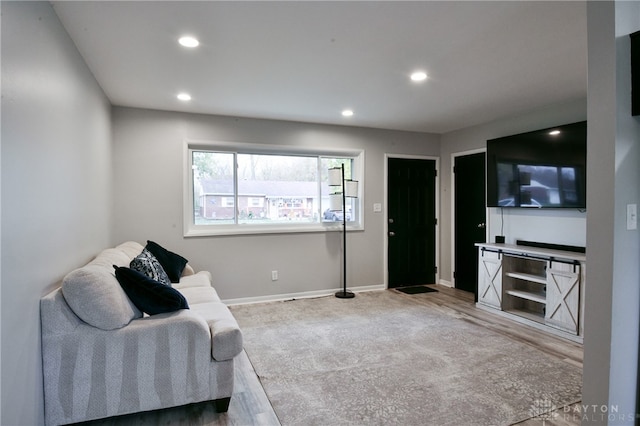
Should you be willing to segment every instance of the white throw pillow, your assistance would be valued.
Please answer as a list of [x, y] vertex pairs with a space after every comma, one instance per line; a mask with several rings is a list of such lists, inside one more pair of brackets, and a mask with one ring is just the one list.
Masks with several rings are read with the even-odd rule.
[[141, 313], [130, 300], [115, 277], [112, 267], [106, 268], [102, 266], [90, 264], [73, 271], [66, 275], [62, 283], [62, 293], [67, 303], [76, 315], [85, 322], [95, 327], [105, 330], [117, 329], [125, 326], [133, 319], [141, 317]]

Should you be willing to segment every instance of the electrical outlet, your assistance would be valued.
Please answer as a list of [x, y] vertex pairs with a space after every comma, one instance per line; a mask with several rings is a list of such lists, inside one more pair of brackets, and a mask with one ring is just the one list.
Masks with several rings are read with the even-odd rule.
[[271, 280], [273, 281], [277, 281], [278, 279], [278, 272], [277, 270], [273, 270], [272, 272], [271, 270]]
[[628, 204], [627, 207], [627, 230], [636, 230], [637, 228], [637, 205], [635, 204]]

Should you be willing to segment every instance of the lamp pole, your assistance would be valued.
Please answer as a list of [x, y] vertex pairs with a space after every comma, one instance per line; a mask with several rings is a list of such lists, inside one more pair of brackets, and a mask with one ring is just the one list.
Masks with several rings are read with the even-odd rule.
[[346, 192], [344, 168], [344, 164], [341, 164], [342, 186], [342, 201], [343, 223], [343, 290], [339, 291], [335, 293], [335, 297], [340, 298], [351, 298], [355, 297], [355, 293], [347, 291], [346, 285], [347, 277], [347, 268], [346, 245]]

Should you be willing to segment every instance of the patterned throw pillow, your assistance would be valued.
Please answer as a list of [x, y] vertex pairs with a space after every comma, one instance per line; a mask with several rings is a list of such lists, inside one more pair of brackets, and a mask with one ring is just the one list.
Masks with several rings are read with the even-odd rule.
[[130, 262], [130, 268], [139, 272], [145, 275], [153, 280], [169, 286], [171, 286], [171, 280], [154, 255], [145, 248], [140, 255], [139, 255]]

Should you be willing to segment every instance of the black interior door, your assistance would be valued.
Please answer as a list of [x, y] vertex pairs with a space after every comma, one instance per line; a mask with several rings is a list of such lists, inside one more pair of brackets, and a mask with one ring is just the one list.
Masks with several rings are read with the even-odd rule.
[[388, 162], [388, 269], [390, 288], [412, 285], [435, 283], [436, 266], [435, 262], [436, 208], [435, 210], [436, 190], [435, 186], [436, 178], [435, 160], [404, 159], [390, 158]]
[[485, 163], [485, 153], [479, 153], [456, 157], [454, 162], [455, 188], [454, 212], [455, 256], [454, 266], [455, 288], [475, 293], [477, 299], [478, 261], [478, 252], [475, 243], [480, 242], [485, 242], [486, 230]]

